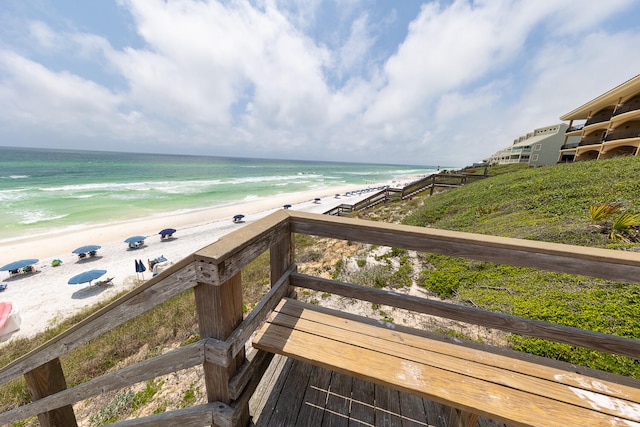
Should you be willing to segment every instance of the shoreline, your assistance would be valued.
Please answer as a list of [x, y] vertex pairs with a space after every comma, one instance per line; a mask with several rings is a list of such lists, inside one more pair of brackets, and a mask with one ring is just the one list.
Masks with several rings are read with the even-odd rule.
[[[216, 241], [222, 236], [282, 208], [286, 204], [292, 204], [291, 209], [316, 213], [323, 213], [342, 203], [355, 203], [370, 194], [345, 196], [345, 192], [357, 190], [352, 184], [337, 187], [284, 194], [262, 199], [245, 201], [225, 206], [192, 210], [182, 213], [159, 214], [150, 217], [96, 225], [73, 231], [68, 230], [21, 238], [7, 242], [0, 247], [0, 259], [9, 261], [33, 258], [40, 259], [35, 266], [38, 272], [8, 277], [8, 272], [0, 272], [0, 282], [7, 284], [7, 289], [0, 293], [0, 301], [11, 302], [18, 310], [21, 320], [21, 328], [14, 332], [0, 337], [0, 345], [18, 338], [32, 336], [47, 329], [58, 320], [72, 315], [84, 308], [111, 297], [120, 291], [133, 289], [139, 283], [136, 278], [149, 279], [153, 274], [149, 271], [140, 274], [136, 273], [134, 265], [136, 260], [141, 260], [147, 267], [147, 261], [162, 256], [170, 262], [175, 262]], [[112, 284], [105, 286], [85, 284], [67, 285], [68, 278], [91, 269], [102, 269], [108, 271], [100, 280], [113, 277]], [[82, 260], [70, 252], [80, 246], [89, 244], [101, 245], [96, 256]], [[143, 247], [133, 250], [128, 249], [124, 239], [134, 235], [148, 236]], [[158, 232], [167, 227], [176, 228], [174, 239], [161, 240]], [[237, 214], [245, 215], [242, 223], [235, 223], [230, 219]], [[61, 260], [62, 264], [56, 267], [51, 266], [53, 258]], [[316, 197], [321, 199], [320, 203], [313, 202]]]

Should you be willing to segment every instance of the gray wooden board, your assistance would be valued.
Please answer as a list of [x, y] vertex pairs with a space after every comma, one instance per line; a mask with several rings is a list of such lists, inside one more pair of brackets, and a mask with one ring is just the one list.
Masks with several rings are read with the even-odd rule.
[[414, 427], [427, 426], [427, 415], [423, 399], [419, 397], [405, 393], [400, 393], [400, 409], [402, 417], [402, 427]]
[[400, 415], [400, 411], [399, 392], [382, 386], [376, 385], [375, 388], [375, 395], [376, 407], [375, 411], [376, 425], [392, 427], [402, 427], [402, 421]]
[[316, 426], [321, 425], [324, 416], [327, 399], [332, 373], [330, 371], [314, 366], [311, 372], [308, 387], [304, 393], [304, 397], [297, 421], [297, 426]]
[[373, 383], [367, 382], [361, 379], [354, 378], [352, 389], [352, 397], [351, 414], [349, 426], [352, 427], [359, 427], [365, 425], [374, 425], [375, 419], [374, 404], [375, 406], [374, 391], [374, 387]]
[[298, 417], [298, 413], [303, 401], [304, 391], [308, 385], [312, 367], [311, 365], [298, 363], [292, 365], [291, 369], [287, 375], [287, 379], [284, 383], [284, 387], [274, 411], [278, 418], [278, 424], [285, 426], [294, 425]]
[[270, 427], [271, 418], [278, 418], [274, 416], [275, 408], [278, 402], [289, 372], [293, 364], [293, 360], [283, 357], [282, 358], [284, 363], [280, 371], [275, 371], [276, 375], [272, 377], [271, 381], [264, 383], [270, 386], [272, 386], [268, 395], [268, 398], [263, 407], [261, 414], [256, 414], [254, 422], [258, 426]]
[[333, 372], [327, 402], [325, 415], [323, 418], [323, 426], [331, 427], [342, 426], [348, 426], [348, 422], [350, 406], [352, 385], [352, 377]]

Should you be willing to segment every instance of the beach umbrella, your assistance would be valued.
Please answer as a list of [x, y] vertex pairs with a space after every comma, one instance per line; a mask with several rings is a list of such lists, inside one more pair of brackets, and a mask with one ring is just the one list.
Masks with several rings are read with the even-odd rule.
[[288, 209], [292, 207], [292, 205], [290, 204], [286, 204], [282, 207], [285, 209]]
[[124, 240], [125, 243], [134, 243], [144, 241], [146, 238], [146, 236], [136, 235], [138, 236], [132, 236]]
[[68, 284], [80, 284], [92, 281], [100, 277], [106, 273], [106, 270], [90, 270], [79, 274], [69, 279]]
[[176, 229], [170, 228], [166, 228], [162, 230], [157, 234], [160, 234], [163, 239], [166, 236], [170, 236], [176, 232]]
[[40, 260], [37, 259], [22, 259], [24, 260], [15, 261], [0, 267], [0, 271], [9, 271], [18, 270], [25, 267], [35, 264]]
[[86, 245], [77, 248], [72, 251], [72, 253], [76, 254], [87, 253], [94, 251], [96, 251], [102, 247], [98, 245]]
[[240, 214], [238, 214], [234, 216], [233, 219], [234, 222], [238, 222], [244, 218], [244, 215]]

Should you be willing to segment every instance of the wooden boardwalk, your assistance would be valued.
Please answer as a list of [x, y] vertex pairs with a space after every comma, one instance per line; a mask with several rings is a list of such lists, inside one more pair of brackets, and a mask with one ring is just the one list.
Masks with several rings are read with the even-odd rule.
[[[449, 408], [431, 401], [413, 396], [277, 355], [264, 375], [250, 403], [250, 413], [252, 417], [252, 426], [261, 427], [286, 426], [354, 426], [443, 427], [447, 425]], [[499, 423], [480, 418], [477, 427], [505, 427], [504, 423]]]

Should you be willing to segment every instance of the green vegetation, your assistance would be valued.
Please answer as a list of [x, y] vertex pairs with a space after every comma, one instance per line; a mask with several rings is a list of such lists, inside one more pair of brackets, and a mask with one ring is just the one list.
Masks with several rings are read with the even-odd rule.
[[[579, 245], [636, 251], [640, 249], [636, 236], [640, 222], [640, 186], [636, 178], [640, 172], [640, 161], [633, 157], [560, 165], [535, 169], [522, 169], [473, 183], [426, 200], [423, 206], [405, 217], [404, 224]], [[451, 298], [462, 303], [470, 303], [484, 309], [636, 339], [640, 339], [640, 285], [617, 283], [583, 277], [552, 273], [430, 254], [421, 254], [424, 269], [420, 274], [419, 283], [442, 298]], [[512, 335], [509, 342], [516, 349], [634, 377], [640, 378], [640, 361], [576, 348], [566, 345]]]

